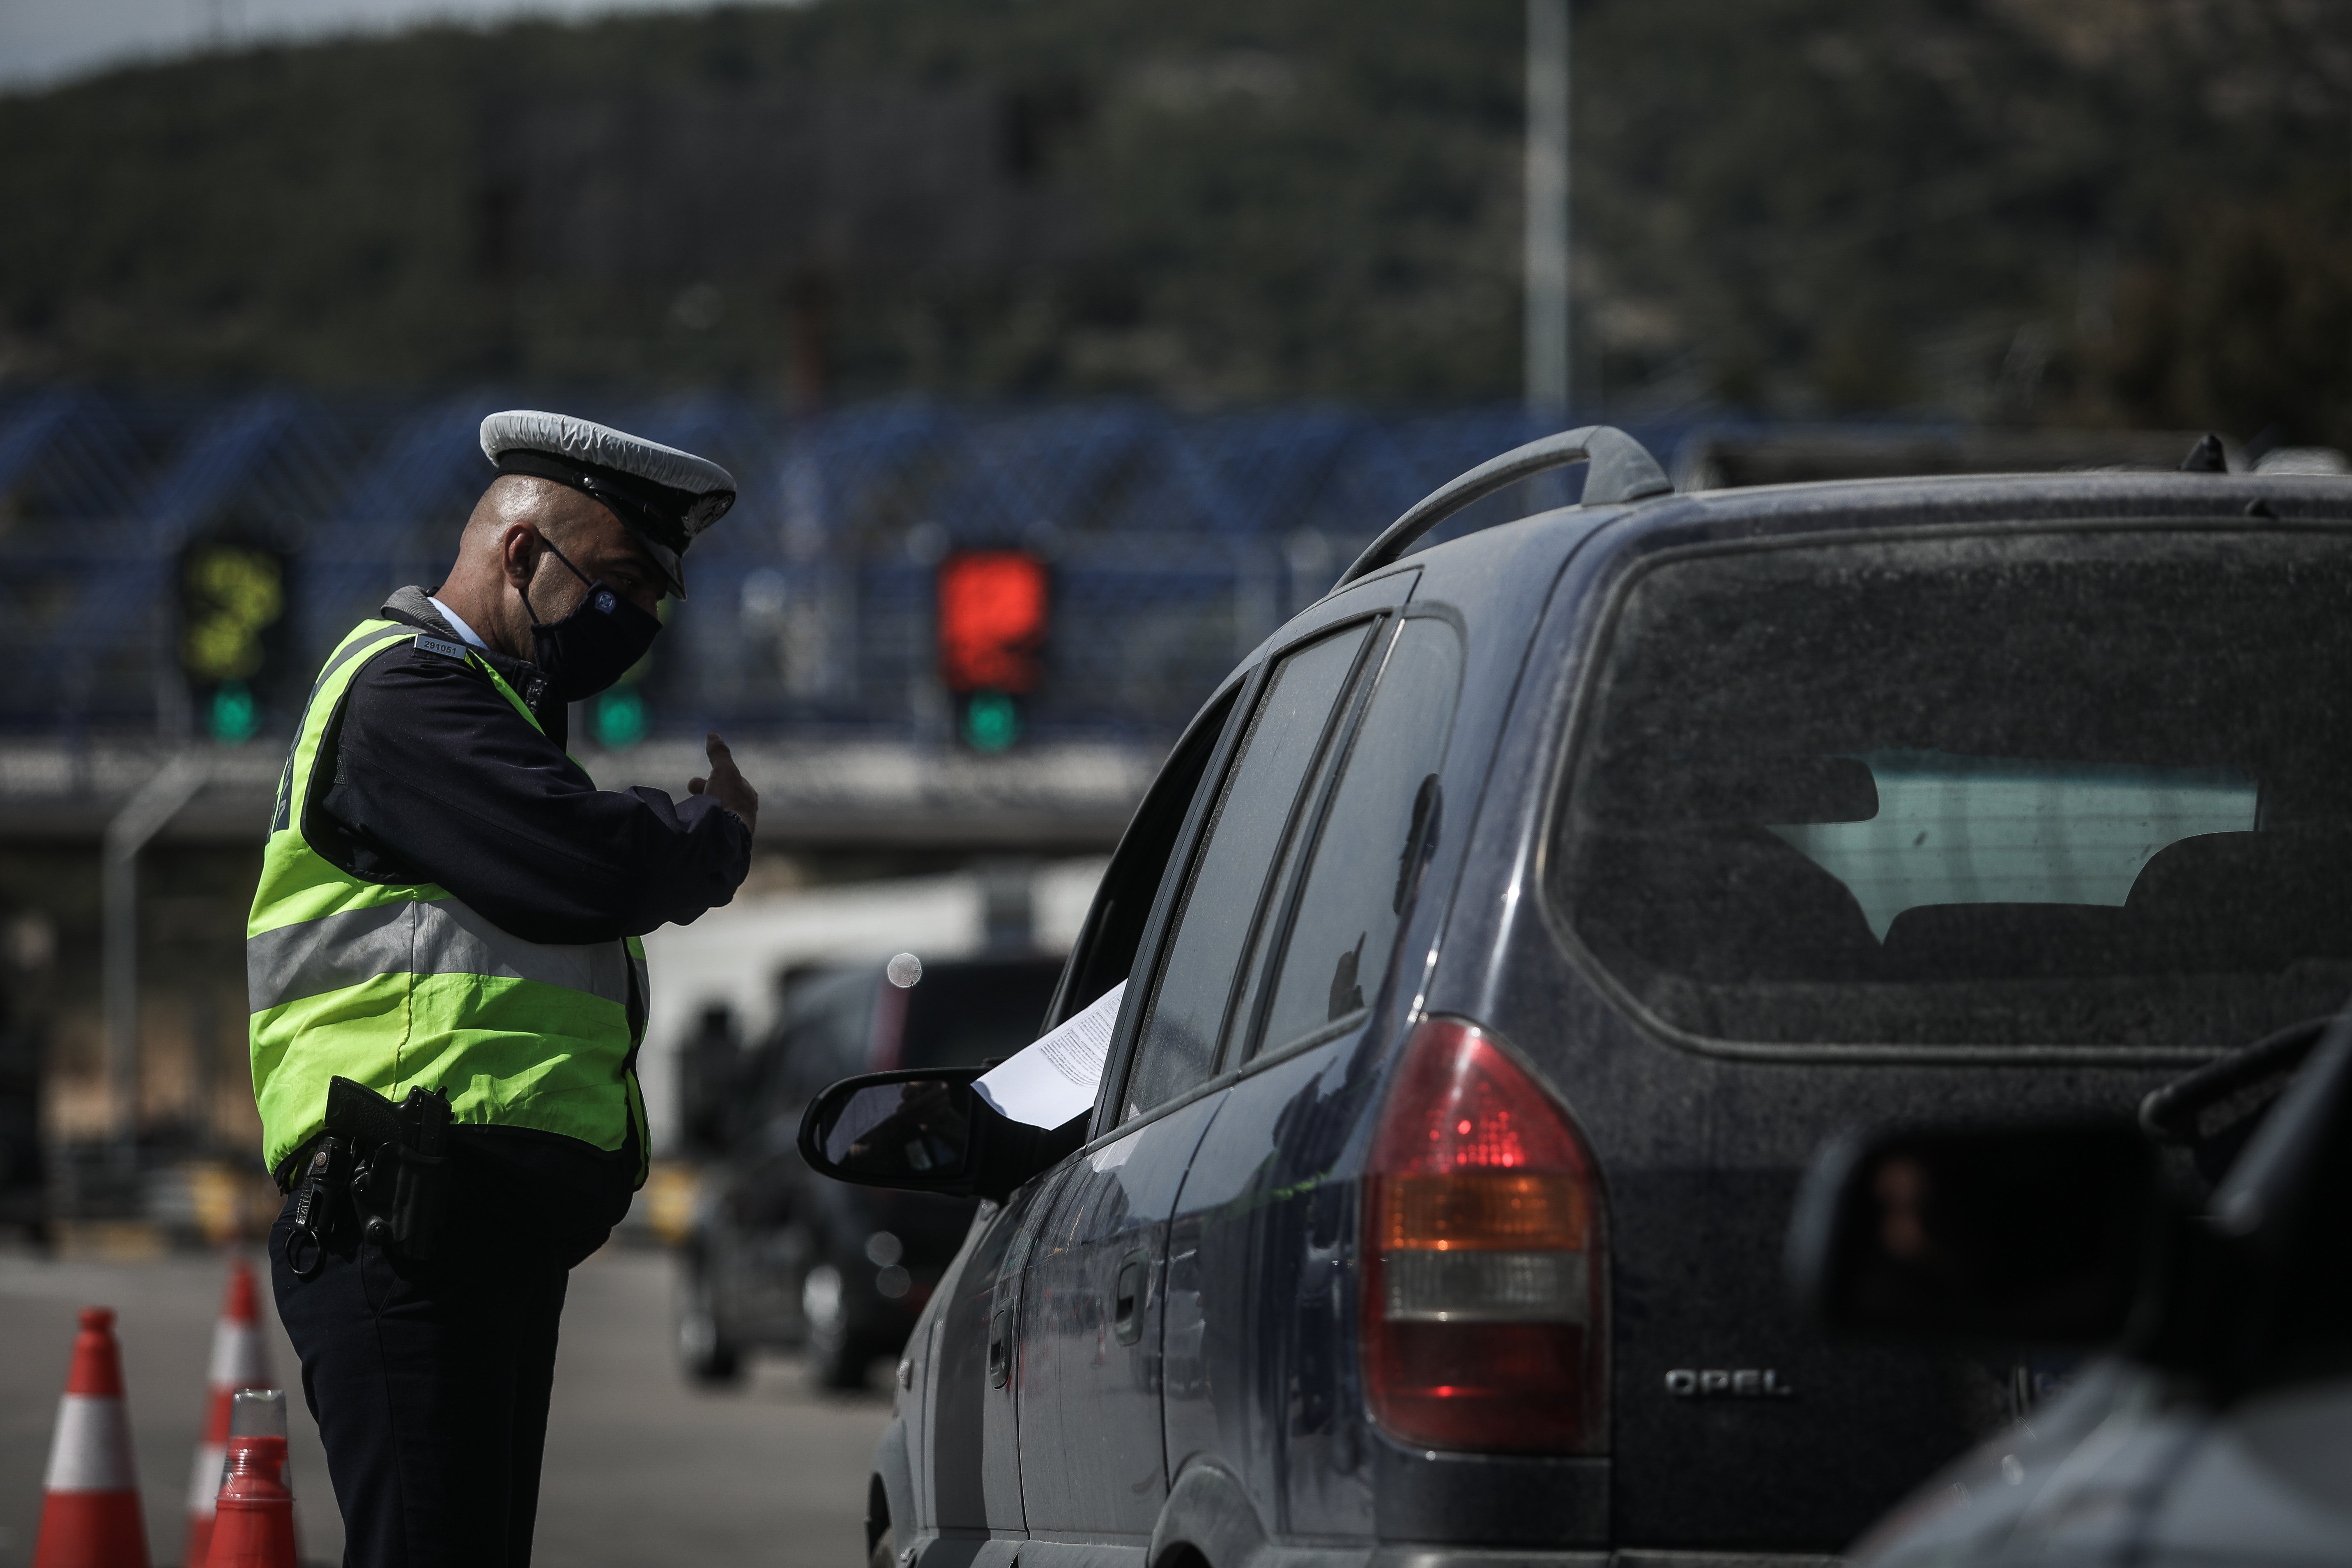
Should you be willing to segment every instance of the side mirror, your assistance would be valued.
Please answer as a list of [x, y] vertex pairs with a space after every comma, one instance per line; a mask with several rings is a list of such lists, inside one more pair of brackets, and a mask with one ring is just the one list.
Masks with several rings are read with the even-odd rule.
[[1789, 1239], [1788, 1272], [1800, 1303], [1825, 1329], [1852, 1335], [2059, 1345], [2096, 1345], [2122, 1338], [2164, 1230], [2154, 1152], [2130, 1123], [2099, 1122], [1999, 1130], [1917, 1129], [1849, 1134], [1818, 1152], [1801, 1190]]
[[862, 1075], [834, 1083], [812, 1100], [803, 1114], [798, 1142], [803, 1160], [819, 1173], [854, 1184], [961, 1195], [971, 1194], [974, 1111], [982, 1106], [971, 1086], [982, 1069], [962, 1068], [904, 1070]]
[[890, 1071], [858, 1076], [834, 1083], [811, 1101], [803, 1114], [797, 1144], [805, 1162], [817, 1173], [848, 1183], [959, 1196], [979, 1195], [999, 1201], [1083, 1145], [1091, 1111], [1046, 1131], [1012, 1121], [994, 1111], [971, 1088], [983, 1068], [950, 1068]]

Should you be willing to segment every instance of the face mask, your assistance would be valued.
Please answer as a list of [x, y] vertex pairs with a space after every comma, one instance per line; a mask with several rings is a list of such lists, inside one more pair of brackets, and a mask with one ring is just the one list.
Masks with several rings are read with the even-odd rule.
[[611, 687], [643, 658], [661, 628], [661, 622], [600, 581], [592, 583], [550, 543], [547, 549], [569, 570], [589, 586], [586, 595], [575, 609], [557, 622], [541, 623], [525, 590], [526, 609], [532, 615], [533, 660], [557, 697], [567, 703], [585, 699]]

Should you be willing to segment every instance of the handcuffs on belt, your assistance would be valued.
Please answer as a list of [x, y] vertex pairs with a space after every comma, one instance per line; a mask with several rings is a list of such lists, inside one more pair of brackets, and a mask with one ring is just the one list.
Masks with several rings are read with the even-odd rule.
[[362, 1240], [408, 1260], [425, 1261], [433, 1256], [447, 1205], [449, 1179], [446, 1144], [451, 1109], [446, 1090], [415, 1088], [399, 1106], [348, 1078], [331, 1079], [323, 1131], [298, 1159], [292, 1229], [282, 1247], [288, 1268], [300, 1280], [316, 1277], [347, 1209]]

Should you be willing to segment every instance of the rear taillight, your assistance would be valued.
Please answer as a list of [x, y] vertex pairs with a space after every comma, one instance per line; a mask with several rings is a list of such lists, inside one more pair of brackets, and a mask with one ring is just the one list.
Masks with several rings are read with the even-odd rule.
[[1593, 1453], [1604, 1448], [1606, 1407], [1602, 1210], [1591, 1160], [1565, 1110], [1483, 1030], [1459, 1020], [1430, 1019], [1416, 1030], [1386, 1100], [1366, 1181], [1362, 1317], [1365, 1382], [1372, 1416], [1384, 1430], [1415, 1446], [1490, 1452]]

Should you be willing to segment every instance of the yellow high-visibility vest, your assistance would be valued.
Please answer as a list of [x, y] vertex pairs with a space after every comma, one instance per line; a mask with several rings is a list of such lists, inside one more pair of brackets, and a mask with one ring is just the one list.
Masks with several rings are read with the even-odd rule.
[[251, 1064], [268, 1167], [274, 1171], [322, 1128], [329, 1079], [345, 1076], [397, 1102], [415, 1086], [447, 1092], [455, 1125], [522, 1127], [563, 1135], [611, 1152], [635, 1141], [641, 1184], [646, 1154], [645, 1111], [634, 1065], [649, 995], [644, 949], [636, 937], [584, 944], [532, 943], [504, 931], [436, 883], [373, 883], [335, 867], [304, 836], [322, 742], [358, 673], [376, 657], [460, 657], [482, 670], [529, 723], [539, 721], [499, 674], [462, 646], [434, 640], [434, 654], [412, 652], [420, 628], [382, 619], [364, 621], [335, 648], [312, 689], [281, 780], [247, 933]]

